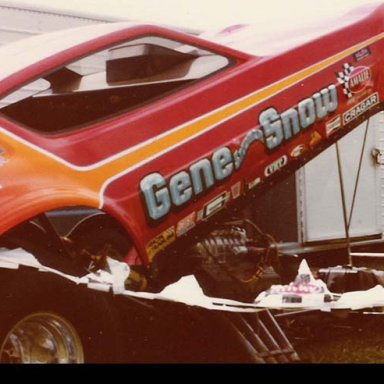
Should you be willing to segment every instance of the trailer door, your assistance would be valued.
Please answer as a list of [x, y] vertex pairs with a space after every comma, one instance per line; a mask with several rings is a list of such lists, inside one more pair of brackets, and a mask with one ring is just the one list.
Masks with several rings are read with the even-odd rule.
[[[344, 238], [345, 234], [340, 187], [335, 144], [333, 145], [296, 173], [299, 239], [303, 243], [309, 242]], [[384, 182], [384, 165], [377, 164], [372, 154], [375, 149], [384, 153], [384, 116], [382, 112], [370, 118], [368, 134], [363, 155], [363, 159], [352, 218], [349, 232], [351, 237], [359, 238], [376, 235], [381, 238], [383, 226]], [[347, 214], [349, 217], [366, 124], [366, 121], [339, 141], [347, 209]]]

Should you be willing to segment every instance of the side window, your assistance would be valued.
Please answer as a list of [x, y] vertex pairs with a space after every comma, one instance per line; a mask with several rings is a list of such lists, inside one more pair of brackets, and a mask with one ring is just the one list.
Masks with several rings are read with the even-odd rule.
[[108, 49], [89, 56], [58, 69], [42, 78], [34, 81], [0, 100], [0, 113], [34, 130], [44, 133], [53, 133], [80, 128], [86, 124], [92, 123], [135, 108], [159, 98], [206, 77], [229, 65], [229, 59], [211, 52], [160, 37], [143, 37]]

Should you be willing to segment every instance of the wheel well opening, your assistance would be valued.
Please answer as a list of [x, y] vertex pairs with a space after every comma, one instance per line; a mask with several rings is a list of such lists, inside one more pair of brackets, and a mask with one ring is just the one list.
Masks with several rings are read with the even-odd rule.
[[103, 211], [86, 207], [65, 207], [40, 214], [20, 224], [0, 237], [0, 246], [11, 249], [22, 248], [34, 255], [40, 263], [67, 273], [84, 274], [89, 272], [91, 264], [108, 256], [132, 265], [141, 264], [138, 254], [129, 235], [123, 226], [114, 218]]

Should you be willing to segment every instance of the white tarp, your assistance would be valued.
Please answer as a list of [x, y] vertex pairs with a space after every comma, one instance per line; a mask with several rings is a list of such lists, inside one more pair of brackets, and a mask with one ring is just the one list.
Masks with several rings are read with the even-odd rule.
[[66, 274], [40, 264], [34, 256], [20, 249], [17, 250], [7, 251], [0, 252], [0, 268], [17, 269], [20, 265], [25, 266], [33, 267], [43, 272], [50, 272], [61, 276], [77, 284], [85, 284], [91, 289], [108, 292], [111, 291], [115, 294], [150, 300], [161, 300], [177, 302], [192, 306], [196, 306], [208, 309], [236, 312], [256, 312], [260, 310], [256, 304], [250, 303], [244, 303], [236, 301], [219, 298], [206, 297], [194, 276], [184, 276], [179, 281], [164, 288], [160, 293], [142, 292], [138, 292], [126, 290], [124, 285], [125, 281], [129, 274], [129, 265], [108, 258], [109, 272], [102, 270], [81, 277], [77, 277]]
[[235, 312], [257, 312], [264, 308], [275, 309], [317, 309], [323, 311], [329, 311], [333, 309], [349, 309], [354, 310], [366, 308], [384, 306], [384, 287], [379, 285], [369, 290], [348, 292], [341, 295], [330, 293], [324, 282], [314, 278], [305, 260], [301, 264], [296, 279], [288, 285], [274, 285], [269, 289], [259, 294], [254, 303], [247, 303], [219, 298], [209, 297], [204, 294], [195, 277], [191, 275], [182, 277], [179, 281], [164, 288], [160, 293], [126, 291], [124, 283], [129, 274], [130, 270], [128, 265], [108, 258], [109, 272], [102, 270], [80, 277], [75, 277], [41, 265], [33, 255], [22, 250], [16, 250], [0, 252], [0, 268], [18, 269], [20, 265], [36, 268], [40, 271], [53, 273], [61, 276], [77, 284], [85, 284], [91, 289], [107, 292], [111, 291], [116, 294], [149, 300], [163, 300], [181, 303], [191, 306], [196, 306], [208, 309]]

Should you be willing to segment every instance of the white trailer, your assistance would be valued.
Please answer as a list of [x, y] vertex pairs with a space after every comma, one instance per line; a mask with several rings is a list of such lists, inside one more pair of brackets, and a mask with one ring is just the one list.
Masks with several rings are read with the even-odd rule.
[[[337, 164], [336, 149], [334, 145], [314, 159], [296, 173], [297, 193], [299, 240], [305, 243], [326, 240], [333, 240], [345, 237], [342, 205]], [[365, 147], [363, 151], [361, 171], [356, 191], [356, 197], [349, 232], [351, 238], [382, 237], [384, 226], [384, 168], [381, 161], [380, 155], [384, 148], [384, 115], [380, 113], [370, 118]], [[341, 156], [346, 199], [347, 214], [349, 218], [361, 152], [367, 121], [338, 142]]]
[[[336, 144], [323, 152], [292, 175], [270, 189], [256, 201], [249, 214], [266, 231], [273, 234], [281, 244], [281, 249], [290, 253], [310, 253], [346, 247], [346, 235], [336, 150]], [[338, 141], [345, 197], [347, 219], [351, 218], [349, 233], [352, 245], [363, 246], [379, 245], [383, 242], [384, 220], [384, 113], [379, 113], [369, 119], [365, 144], [363, 149], [364, 138], [366, 131], [367, 121]], [[361, 156], [361, 169], [358, 177], [360, 158]], [[354, 199], [352, 216], [351, 210]]]

